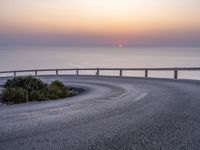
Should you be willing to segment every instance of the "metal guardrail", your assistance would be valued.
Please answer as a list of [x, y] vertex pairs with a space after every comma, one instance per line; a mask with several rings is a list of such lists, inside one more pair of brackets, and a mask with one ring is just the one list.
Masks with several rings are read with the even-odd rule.
[[149, 71], [173, 71], [174, 73], [174, 79], [178, 79], [178, 72], [181, 71], [200, 71], [200, 67], [191, 67], [189, 68], [78, 68], [60, 69], [40, 69], [28, 70], [24, 70], [6, 71], [0, 71], [0, 74], [6, 74], [10, 73], [14, 75], [12, 76], [17, 76], [17, 73], [28, 73], [33, 72], [36, 77], [38, 74], [38, 72], [55, 72], [55, 75], [59, 76], [59, 71], [75, 71], [75, 75], [80, 75], [79, 72], [80, 71], [96, 71], [96, 76], [100, 76], [100, 71], [119, 71], [119, 76], [122, 77], [123, 75], [123, 71], [144, 71], [144, 77], [146, 77], [147, 79]]

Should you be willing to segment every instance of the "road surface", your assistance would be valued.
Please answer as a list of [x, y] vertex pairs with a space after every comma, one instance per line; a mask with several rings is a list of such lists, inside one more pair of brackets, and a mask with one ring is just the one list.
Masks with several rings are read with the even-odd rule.
[[[160, 79], [129, 78], [111, 77], [73, 76], [46, 76], [40, 78], [46, 82], [50, 82], [57, 79], [61, 80], [67, 85], [84, 88], [85, 92], [75, 97], [54, 101], [36, 102], [16, 105], [0, 106], [0, 150], [196, 150], [200, 149], [200, 81]], [[0, 78], [0, 84], [5, 83], [5, 78]]]

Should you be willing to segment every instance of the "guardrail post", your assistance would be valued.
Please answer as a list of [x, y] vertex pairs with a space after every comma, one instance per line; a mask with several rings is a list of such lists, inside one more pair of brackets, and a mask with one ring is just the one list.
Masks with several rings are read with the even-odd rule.
[[178, 79], [178, 70], [174, 70], [174, 79]]
[[76, 69], [76, 75], [79, 75], [79, 71], [80, 70]]
[[58, 70], [57, 68], [56, 70], [56, 75], [58, 76], [59, 75]]
[[14, 78], [16, 75], [16, 71], [14, 71]]
[[145, 76], [147, 79], [148, 75], [148, 70], [145, 70]]
[[37, 70], [35, 70], [35, 76], [37, 76]]
[[120, 77], [124, 76], [123, 75], [123, 71], [124, 70], [120, 69]]
[[101, 75], [99, 73], [99, 68], [97, 68], [96, 76], [97, 76]]

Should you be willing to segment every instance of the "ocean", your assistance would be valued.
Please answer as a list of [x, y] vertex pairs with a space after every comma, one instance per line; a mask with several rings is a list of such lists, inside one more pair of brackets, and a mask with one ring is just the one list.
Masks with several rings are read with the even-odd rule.
[[[98, 47], [0, 47], [0, 71], [18, 70], [31, 69], [39, 69], [72, 68], [80, 68], [115, 67], [129, 67], [133, 68], [148, 67], [200, 67], [200, 47], [139, 47]], [[190, 72], [185, 71], [179, 73], [179, 78], [190, 79], [200, 79], [200, 71]], [[150, 77], [154, 77], [169, 78], [173, 77], [173, 72], [164, 71], [166, 72], [149, 72]], [[138, 71], [128, 71], [123, 73], [123, 75], [128, 76], [144, 76], [144, 72]], [[118, 75], [118, 72], [104, 71], [100, 73], [103, 75]], [[95, 72], [89, 71], [82, 71], [81, 74], [95, 74]], [[73, 72], [64, 72], [64, 71], [60, 74], [73, 74]], [[53, 74], [53, 71], [48, 73]]]

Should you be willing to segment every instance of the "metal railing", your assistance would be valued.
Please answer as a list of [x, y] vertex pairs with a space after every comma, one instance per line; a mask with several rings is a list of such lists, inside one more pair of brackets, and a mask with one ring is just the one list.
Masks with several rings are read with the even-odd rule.
[[81, 68], [57, 69], [40, 69], [28, 70], [24, 70], [6, 71], [0, 71], [0, 74], [12, 74], [12, 76], [17, 76], [19, 72], [20, 73], [30, 73], [30, 72], [34, 73], [35, 76], [37, 76], [39, 72], [55, 72], [55, 76], [56, 75], [58, 76], [60, 71], [74, 71], [74, 75], [80, 75], [79, 71], [96, 71], [96, 76], [100, 76], [100, 71], [119, 71], [119, 76], [122, 77], [124, 71], [144, 71], [144, 77], [149, 77], [148, 75], [150, 71], [170, 71], [174, 73], [174, 79], [178, 79], [178, 72], [181, 71], [200, 71], [200, 67], [192, 67], [188, 68]]

